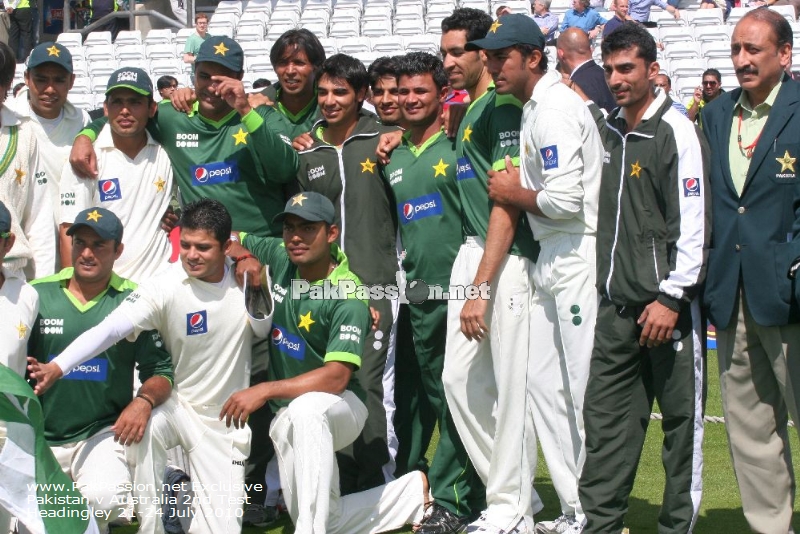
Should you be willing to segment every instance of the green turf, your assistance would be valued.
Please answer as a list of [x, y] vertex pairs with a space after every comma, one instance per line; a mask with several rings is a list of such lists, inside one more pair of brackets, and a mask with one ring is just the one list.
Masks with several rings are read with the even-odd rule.
[[[700, 516], [695, 531], [699, 534], [734, 534], [750, 532], [742, 514], [740, 497], [730, 462], [724, 425], [709, 423], [705, 425], [704, 456], [704, 490]], [[662, 433], [658, 421], [653, 421], [649, 429], [626, 520], [631, 534], [655, 534], [664, 481], [664, 474], [660, 459]], [[536, 488], [545, 504], [545, 510], [537, 517], [545, 520], [554, 518], [560, 514], [558, 501], [545, 464], [540, 454]], [[707, 415], [722, 416], [718, 383], [716, 355], [712, 351], [709, 355], [709, 375]], [[281, 522], [268, 528], [244, 528], [244, 534], [293, 534], [294, 530], [288, 518], [284, 515]], [[799, 465], [797, 432], [790, 432], [793, 461], [795, 465]], [[135, 532], [135, 527], [114, 529], [114, 534], [127, 534]], [[430, 458], [438, 440], [437, 433], [427, 454]], [[793, 523], [794, 530], [800, 532], [800, 517], [796, 517]], [[397, 532], [402, 534], [411, 533], [409, 529]]]

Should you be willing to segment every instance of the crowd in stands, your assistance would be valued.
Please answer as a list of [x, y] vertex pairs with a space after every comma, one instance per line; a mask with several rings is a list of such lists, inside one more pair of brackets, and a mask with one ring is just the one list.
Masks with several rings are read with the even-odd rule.
[[[690, 533], [695, 527], [702, 497], [705, 325], [716, 325], [723, 411], [744, 515], [753, 532], [790, 533], [795, 487], [786, 424], [800, 412], [792, 384], [800, 381], [800, 305], [794, 277], [800, 265], [800, 182], [795, 167], [800, 148], [800, 86], [791, 78], [793, 34], [787, 18], [769, 7], [750, 10], [733, 26], [729, 56], [739, 86], [726, 92], [719, 69], [707, 68], [691, 97], [682, 103], [658, 62], [660, 45], [648, 28], [653, 4], [680, 20], [682, 12], [665, 0], [615, 0], [603, 15], [587, 0], [575, 0], [559, 26], [547, 0], [534, 0], [530, 14], [459, 7], [442, 20], [439, 56], [422, 50], [378, 58], [368, 66], [349, 54], [329, 54], [309, 29], [288, 29], [267, 52], [276, 78], [245, 83], [245, 51], [232, 37], [208, 34], [208, 15], [199, 12], [181, 58], [192, 70], [191, 88], [170, 74], [155, 78], [138, 66], [121, 66], [109, 74], [101, 108], [87, 112], [69, 101], [76, 76], [72, 53], [62, 42], [40, 43], [27, 54], [23, 87], [14, 87], [17, 51], [0, 44], [0, 252], [0, 532], [100, 532], [136, 520], [141, 532], [240, 532], [244, 526], [266, 527], [287, 512], [298, 533], [378, 533], [413, 525], [417, 534], [566, 534], [622, 532], [654, 400], [662, 411], [664, 488], [658, 532]], [[562, 510], [558, 518], [543, 518], [535, 474], [540, 446]], [[431, 461], [424, 457], [437, 427], [440, 440]]]

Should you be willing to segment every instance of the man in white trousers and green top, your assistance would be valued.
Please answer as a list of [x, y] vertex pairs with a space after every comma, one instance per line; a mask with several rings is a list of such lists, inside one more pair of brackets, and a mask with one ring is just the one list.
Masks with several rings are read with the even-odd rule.
[[270, 431], [277, 455], [285, 501], [297, 534], [363, 534], [389, 531], [420, 520], [428, 492], [426, 476], [417, 470], [377, 488], [341, 496], [335, 453], [353, 442], [360, 434], [367, 418], [366, 395], [354, 372], [360, 366], [364, 341], [372, 323], [367, 301], [357, 299], [355, 293], [342, 293], [340, 298], [317, 298], [308, 290], [330, 288], [341, 291], [348, 284], [360, 287], [361, 281], [349, 268], [348, 258], [336, 243], [339, 233], [333, 204], [326, 196], [315, 192], [301, 192], [292, 197], [274, 221], [283, 223], [283, 239], [242, 234], [241, 241], [272, 273], [275, 302], [270, 351], [269, 380], [233, 395], [223, 408], [223, 415], [229, 420], [245, 419], [269, 400], [277, 414]]
[[504, 171], [493, 173], [489, 181], [489, 197], [498, 202], [512, 205], [526, 212], [535, 238], [541, 246], [539, 257], [531, 272], [531, 284], [536, 288], [531, 302], [528, 383], [533, 402], [535, 427], [561, 506], [562, 514], [557, 520], [537, 523], [536, 532], [542, 534], [581, 533], [584, 519], [578, 496], [578, 480], [585, 455], [582, 409], [593, 342], [598, 296], [596, 289], [595, 238], [603, 146], [592, 115], [576, 94], [563, 84], [559, 73], [548, 69], [544, 38], [536, 22], [527, 15], [513, 14], [500, 17], [498, 30], [467, 46], [485, 49], [488, 70], [495, 80], [497, 94], [510, 94], [524, 102], [520, 154], [520, 172], [509, 162]]
[[186, 453], [192, 474], [194, 497], [190, 532], [213, 534], [241, 531], [242, 507], [246, 504], [244, 465], [249, 453], [251, 432], [244, 419], [221, 421], [222, 407], [232, 394], [247, 387], [249, 382], [253, 336], [267, 337], [271, 324], [269, 310], [253, 315], [245, 308], [245, 293], [237, 284], [233, 265], [225, 256], [230, 247], [231, 216], [217, 200], [203, 199], [186, 206], [182, 213], [180, 243], [181, 265], [176, 264], [160, 277], [146, 281], [100, 324], [84, 333], [51, 362], [31, 368], [31, 376], [37, 380], [36, 392], [40, 393], [67, 371], [122, 339], [145, 330], [157, 329], [162, 335], [174, 367], [174, 390], [169, 399], [154, 410], [141, 442], [127, 449], [128, 462], [135, 466], [133, 496], [136, 500], [141, 532], [160, 534], [164, 532], [160, 510], [167, 450], [180, 444]]

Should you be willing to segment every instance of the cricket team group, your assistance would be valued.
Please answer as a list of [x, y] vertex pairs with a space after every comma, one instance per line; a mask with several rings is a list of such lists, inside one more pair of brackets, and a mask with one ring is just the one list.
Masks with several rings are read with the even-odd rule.
[[[745, 517], [754, 533], [789, 534], [796, 489], [786, 423], [800, 420], [792, 383], [800, 376], [800, 291], [794, 279], [800, 263], [800, 86], [785, 73], [792, 65], [792, 28], [781, 15], [765, 7], [749, 11], [732, 30], [731, 58], [740, 87], [708, 102], [692, 122], [654, 81], [660, 73], [657, 45], [644, 26], [624, 22], [601, 42], [603, 75], [616, 105], [609, 113], [591, 100], [588, 90], [547, 62], [545, 38], [532, 17], [459, 8], [443, 21], [439, 57], [422, 51], [378, 59], [368, 68], [345, 53], [327, 57], [318, 39], [305, 29], [289, 30], [268, 51], [278, 80], [261, 92], [245, 92], [243, 50], [232, 38], [202, 34], [194, 62], [194, 85], [156, 104], [152, 79], [139, 68], [122, 67], [110, 76], [101, 118], [93, 120], [66, 99], [74, 78], [70, 51], [58, 43], [40, 43], [29, 56], [23, 91], [0, 110], [0, 532], [105, 532], [136, 517], [140, 532], [239, 533], [243, 526], [266, 527], [287, 511], [297, 533], [377, 534], [410, 525], [419, 534], [482, 533], [490, 534], [621, 533], [655, 399], [662, 415], [664, 486], [658, 534], [693, 532], [702, 499], [706, 321], [715, 325], [725, 426]], [[42, 483], [64, 479], [93, 513], [70, 519], [49, 516]], [[560, 504], [561, 516], [544, 518], [535, 483], [540, 446]], [[190, 479], [189, 512], [179, 518], [167, 516], [171, 482]], [[378, 298], [392, 291], [322, 292], [329, 287], [386, 288], [406, 279], [405, 299]], [[0, 87], [10, 89], [16, 67], [13, 53], [0, 43]], [[437, 427], [439, 438], [432, 460], [424, 457]]]

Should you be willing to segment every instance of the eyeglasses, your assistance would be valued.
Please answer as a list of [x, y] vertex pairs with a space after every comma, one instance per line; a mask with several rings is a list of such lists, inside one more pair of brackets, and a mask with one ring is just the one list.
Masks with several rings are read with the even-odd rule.
[[702, 81], [702, 85], [707, 86], [713, 87], [718, 85], [718, 82], [714, 81]]

